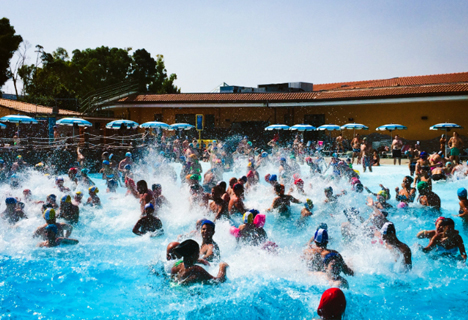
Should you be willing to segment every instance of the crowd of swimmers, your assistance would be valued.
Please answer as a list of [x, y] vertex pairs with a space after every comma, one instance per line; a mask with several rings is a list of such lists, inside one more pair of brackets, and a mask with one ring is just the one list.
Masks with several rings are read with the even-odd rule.
[[[169, 243], [166, 250], [166, 257], [169, 262], [168, 271], [174, 280], [184, 284], [209, 281], [222, 282], [226, 280], [227, 263], [221, 261], [221, 250], [213, 238], [218, 220], [231, 221], [230, 233], [240, 245], [253, 245], [272, 253], [278, 252], [278, 245], [270, 239], [264, 228], [267, 215], [273, 214], [284, 219], [292, 219], [291, 206], [297, 204], [300, 208], [300, 217], [296, 224], [303, 225], [313, 216], [315, 203], [311, 198], [312, 178], [321, 178], [324, 183], [345, 182], [346, 188], [336, 193], [331, 185], [323, 189], [323, 206], [329, 206], [337, 215], [342, 213], [348, 221], [341, 225], [341, 234], [348, 244], [364, 237], [390, 251], [401, 263], [405, 272], [412, 269], [412, 253], [410, 247], [399, 240], [390, 212], [393, 206], [387, 202], [391, 197], [390, 189], [381, 184], [381, 190], [374, 192], [361, 184], [359, 171], [353, 169], [354, 157], [371, 171], [371, 150], [365, 139], [360, 140], [358, 136], [351, 143], [353, 147], [353, 159], [340, 159], [335, 152], [328, 163], [318, 154], [304, 154], [301, 140], [297, 138], [291, 146], [281, 149], [272, 139], [270, 152], [253, 147], [247, 139], [243, 139], [234, 151], [230, 150], [220, 141], [215, 141], [201, 153], [192, 143], [178, 142], [181, 146], [187, 145], [176, 161], [183, 165], [178, 175], [164, 151], [159, 152], [157, 160], [149, 164], [175, 181], [179, 175], [183, 186], [189, 190], [190, 209], [202, 208], [208, 217], [196, 221], [194, 230]], [[77, 244], [78, 240], [70, 238], [74, 228], [80, 221], [80, 209], [84, 206], [102, 208], [98, 187], [90, 177], [88, 169], [77, 166], [69, 169], [66, 177], [58, 176], [53, 179], [57, 193], [48, 195], [44, 201], [34, 199], [30, 189], [24, 189], [22, 198], [6, 196], [6, 209], [0, 216], [12, 225], [35, 214], [34, 210], [40, 211], [45, 222], [32, 235], [43, 239], [37, 246], [48, 247]], [[165, 233], [159, 213], [171, 205], [162, 192], [162, 184], [154, 183], [150, 188], [144, 179], [137, 180], [131, 152], [127, 152], [124, 159], [117, 161], [112, 154], [105, 151], [102, 155], [102, 168], [99, 172], [106, 185], [106, 194], [111, 195], [121, 188], [126, 188], [126, 196], [138, 198], [140, 215], [132, 230], [135, 235], [157, 237]], [[457, 159], [448, 158], [438, 152], [430, 155], [416, 147], [409, 149], [410, 159], [409, 174], [402, 179], [401, 188], [396, 186], [394, 198], [400, 210], [415, 202], [436, 212], [442, 208], [440, 197], [432, 191], [432, 181], [454, 177], [465, 177], [468, 173], [467, 167]], [[333, 287], [349, 288], [348, 280], [342, 275], [353, 276], [354, 272], [339, 252], [328, 247], [329, 232], [327, 223], [321, 223], [315, 230], [301, 257], [312, 274], [322, 277]], [[456, 229], [454, 220], [449, 217], [438, 217], [433, 230], [419, 231], [417, 238], [428, 239], [428, 245], [421, 250], [464, 260], [467, 258], [462, 238]], [[277, 166], [277, 171], [263, 176], [271, 194], [271, 206], [262, 209], [249, 207], [245, 200], [249, 193], [257, 188], [260, 182], [260, 171]], [[10, 188], [21, 188], [23, 183], [15, 175], [29, 168], [50, 176], [43, 162], [30, 167], [19, 155], [9, 169]], [[355, 207], [340, 207], [340, 197], [350, 193], [363, 193], [368, 192], [367, 203], [372, 213], [367, 217]], [[231, 170], [237, 158], [248, 159], [244, 175], [223, 181], [223, 175]], [[457, 216], [468, 220], [467, 190], [461, 187], [457, 192], [460, 208]], [[346, 303], [342, 291], [337, 289], [322, 296], [321, 306], [339, 296], [344, 310]], [[219, 264], [219, 274], [211, 275], [202, 267], [211, 263]], [[200, 161], [210, 162], [211, 168], [204, 173]], [[302, 173], [300, 164], [307, 164], [309, 173]], [[324, 316], [330, 311], [319, 307]], [[84, 187], [89, 195], [84, 200], [84, 193]], [[26, 203], [30, 211], [25, 212]]]

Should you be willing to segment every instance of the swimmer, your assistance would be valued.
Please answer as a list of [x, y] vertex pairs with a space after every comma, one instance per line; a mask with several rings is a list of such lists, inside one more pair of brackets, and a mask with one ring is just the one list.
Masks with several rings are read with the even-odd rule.
[[353, 154], [352, 155], [351, 164], [355, 163], [354, 162], [354, 159], [357, 158], [357, 164], [360, 164], [361, 160], [361, 155], [360, 148], [361, 142], [360, 135], [358, 134], [356, 134], [354, 138], [352, 140], [350, 144], [351, 144]]
[[418, 232], [417, 237], [417, 238], [422, 239], [426, 238], [431, 239], [438, 233], [442, 232], [442, 229], [444, 229], [440, 227], [440, 222], [444, 220], [446, 218], [442, 217], [440, 217], [436, 219], [435, 224], [435, 230], [425, 230]]
[[403, 180], [402, 184], [401, 185], [402, 189], [401, 190], [397, 187], [395, 188], [396, 194], [395, 200], [402, 202], [409, 204], [407, 203], [413, 202], [416, 197], [416, 189], [411, 187], [412, 182], [413, 183], [414, 179], [410, 176], [406, 176]]
[[233, 189], [234, 185], [238, 182], [237, 178], [233, 177], [231, 178], [230, 178], [229, 182], [229, 186], [226, 192], [229, 196], [231, 199], [234, 195], [234, 193]]
[[57, 237], [58, 229], [56, 225], [52, 224], [50, 224], [45, 228], [46, 238], [48, 239], [38, 244], [38, 247], [56, 247], [60, 245], [75, 245], [79, 243], [79, 241], [75, 239], [64, 238], [62, 237]]
[[128, 165], [132, 166], [133, 165], [132, 154], [133, 153], [127, 152], [126, 151], [125, 157], [119, 164], [118, 169], [123, 172], [125, 170], [125, 166]]
[[81, 180], [84, 185], [88, 187], [90, 186], [94, 186], [96, 184], [89, 178], [88, 173], [89, 175], [89, 170], [85, 168], [84, 168], [82, 169], [81, 170]]
[[106, 191], [108, 193], [115, 193], [117, 192], [118, 182], [116, 180], [112, 179], [108, 179], [106, 183], [107, 186]]
[[42, 237], [43, 239], [47, 239], [46, 228], [47, 226], [52, 224], [57, 226], [57, 236], [62, 237], [68, 238], [71, 234], [73, 230], [73, 226], [69, 224], [65, 223], [57, 223], [56, 220], [56, 213], [54, 209], [50, 208], [47, 208], [43, 213], [43, 217], [47, 223], [42, 226], [38, 227], [34, 233], [33, 232], [33, 237]]
[[78, 181], [77, 177], [78, 169], [73, 167], [69, 169], [68, 174], [69, 177], [71, 182], [75, 183], [75, 187], [78, 183]]
[[369, 168], [369, 171], [372, 172], [372, 160], [371, 162], [372, 155], [371, 157], [372, 146], [367, 142], [367, 138], [365, 136], [362, 141], [361, 148], [361, 154], [362, 160], [363, 172], [366, 172], [366, 168]]
[[47, 209], [47, 208], [51, 208], [58, 209], [59, 207], [57, 203], [56, 202], [56, 195], [54, 194], [49, 194], [46, 199], [46, 201], [44, 205], [43, 203], [42, 210], [43, 211]]
[[74, 196], [74, 198], [72, 202], [75, 206], [79, 206], [82, 202], [83, 194], [81, 191], [77, 191]]
[[213, 241], [213, 236], [215, 233], [215, 225], [212, 221], [208, 220], [204, 220], [202, 223], [201, 232], [202, 240], [202, 244], [200, 250], [200, 254], [201, 258], [207, 261], [211, 262], [214, 260], [219, 261], [220, 257], [220, 252], [219, 247], [215, 241]]
[[182, 258], [183, 257], [174, 251], [174, 249], [181, 243], [177, 242], [172, 242], [170, 243], [169, 243], [166, 249], [166, 257], [167, 261], [176, 260], [178, 260]]
[[333, 193], [333, 189], [330, 185], [330, 187], [325, 188], [324, 191], [326, 199], [324, 201], [325, 203], [329, 203], [334, 202], [338, 199], [337, 198], [346, 194], [346, 193], [343, 189], [342, 193], [334, 195]]
[[227, 202], [222, 198], [223, 194], [223, 190], [221, 189], [217, 186], [216, 186], [212, 188], [211, 192], [211, 196], [210, 209], [215, 215], [214, 221], [215, 221], [223, 217], [230, 219], [229, 212], [229, 203]]
[[140, 196], [137, 190], [136, 185], [133, 179], [128, 177], [125, 180], [125, 185], [127, 189], [125, 196], [126, 195], [132, 195], [139, 200]]
[[140, 196], [140, 202], [141, 212], [143, 213], [145, 210], [145, 205], [149, 203], [151, 203], [154, 208], [155, 204], [154, 195], [152, 191], [148, 189], [148, 188], [147, 184], [145, 180], [141, 180], [137, 182], [136, 187], [137, 190]]
[[421, 181], [417, 184], [417, 188], [420, 195], [419, 196], [419, 201], [421, 205], [431, 207], [435, 209], [440, 209], [441, 207], [441, 201], [439, 196], [433, 192], [429, 190], [429, 187], [427, 183], [423, 181]]
[[308, 217], [312, 216], [312, 210], [314, 206], [313, 201], [310, 199], [306, 199], [306, 202], [304, 202], [304, 208], [301, 209], [301, 218], [304, 219]]
[[150, 232], [152, 237], [161, 235], [164, 233], [163, 226], [161, 220], [153, 215], [155, 210], [154, 211], [154, 207], [151, 203], [145, 204], [145, 210], [141, 218], [138, 220], [133, 229], [132, 232], [137, 235], [143, 235]]
[[254, 222], [255, 218], [258, 214], [258, 210], [253, 209], [244, 213], [243, 218], [243, 224], [239, 226], [239, 231], [237, 239], [241, 241], [246, 244], [254, 245], [258, 245], [262, 243], [266, 240], [266, 234], [262, 227], [261, 230], [255, 226]]
[[17, 207], [18, 202], [15, 198], [11, 197], [7, 197], [5, 201], [6, 205], [6, 209], [2, 212], [1, 217], [6, 220], [11, 224], [16, 224], [19, 220], [28, 218], [25, 213], [21, 209]]
[[[298, 193], [301, 195], [305, 196], [306, 195], [304, 189], [304, 181], [300, 178], [294, 180], [294, 184]], [[292, 187], [290, 191], [293, 190]]]
[[464, 188], [459, 188], [457, 191], [457, 193], [459, 201], [459, 214], [456, 216], [461, 217], [466, 221], [468, 221], [468, 207], [467, 190]]
[[171, 270], [171, 274], [173, 278], [183, 284], [188, 284], [213, 280], [215, 282], [224, 282], [226, 279], [226, 271], [228, 267], [228, 263], [221, 262], [219, 266], [219, 271], [216, 277], [211, 276], [206, 270], [199, 266], [195, 265], [199, 257], [200, 249], [198, 243], [190, 239], [183, 242], [174, 248], [174, 252], [183, 257], [183, 261], [178, 261]]
[[101, 206], [101, 202], [99, 196], [98, 198], [97, 194], [99, 191], [99, 189], [95, 186], [93, 186], [88, 189], [89, 195], [86, 205], [97, 206]]
[[61, 192], [65, 192], [70, 191], [70, 189], [64, 186], [64, 181], [63, 177], [57, 177], [55, 182], [57, 187]]
[[377, 197], [380, 195], [384, 197], [385, 200], [389, 200], [391, 198], [390, 194], [390, 190], [381, 184], [378, 185], [383, 189], [376, 193], [373, 193], [369, 188], [365, 187], [364, 188], [367, 192]]
[[78, 223], [79, 219], [79, 207], [72, 204], [70, 195], [66, 195], [61, 198], [60, 207], [60, 212], [58, 216], [58, 217], [63, 219], [68, 222], [73, 224]]
[[229, 214], [231, 215], [246, 212], [247, 210], [245, 207], [243, 200], [244, 188], [241, 184], [237, 183], [236, 183], [233, 188], [233, 193], [234, 193], [230, 200], [228, 207]]
[[403, 257], [403, 262], [407, 272], [412, 268], [412, 256], [410, 248], [405, 244], [403, 242], [399, 241], [396, 235], [396, 231], [393, 223], [388, 222], [383, 225], [380, 231], [381, 235], [386, 247], [391, 250], [395, 252], [399, 252]]
[[466, 261], [467, 257], [462, 237], [459, 235], [459, 231], [454, 229], [455, 225], [453, 220], [450, 218], [444, 218], [439, 225], [442, 232], [437, 232], [434, 236], [430, 241], [427, 247], [423, 248], [422, 251], [426, 253], [431, 251], [436, 248], [438, 253], [445, 255], [449, 255], [453, 256], [459, 251], [461, 256], [464, 261]]
[[461, 150], [463, 150], [463, 140], [459, 137], [458, 133], [454, 131], [452, 136], [448, 142], [448, 145], [450, 149], [450, 160], [455, 163], [458, 164], [460, 163], [460, 157], [459, 159], [460, 151]]
[[156, 213], [158, 212], [156, 211], [164, 205], [169, 206], [171, 206], [170, 205], [167, 199], [162, 194], [162, 188], [161, 184], [157, 183], [152, 185], [152, 188], [154, 199]]
[[322, 295], [319, 305], [317, 309], [317, 313], [320, 317], [320, 319], [327, 320], [334, 319], [339, 320], [343, 317], [346, 307], [346, 299], [344, 294], [342, 290], [338, 288], [330, 288], [325, 291]]
[[290, 204], [291, 202], [296, 203], [300, 203], [300, 201], [292, 196], [290, 195], [285, 195], [284, 192], [284, 185], [280, 184], [276, 184], [278, 185], [275, 185], [275, 191], [277, 195], [277, 196], [273, 201], [271, 207], [266, 211], [270, 212], [276, 209], [278, 210], [278, 211], [281, 215], [290, 213]]

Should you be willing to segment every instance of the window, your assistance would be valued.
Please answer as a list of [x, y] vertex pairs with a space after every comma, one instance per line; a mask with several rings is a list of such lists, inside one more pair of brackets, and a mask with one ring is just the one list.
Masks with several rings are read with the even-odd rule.
[[175, 119], [176, 119], [176, 123], [187, 123], [193, 125], [195, 125], [195, 114], [176, 114]]
[[306, 114], [304, 117], [304, 122], [305, 124], [309, 124], [316, 127], [320, 126], [325, 124], [325, 115], [323, 114]]
[[215, 116], [211, 114], [206, 114], [204, 118], [205, 123], [204, 125], [206, 129], [211, 129], [215, 127]]

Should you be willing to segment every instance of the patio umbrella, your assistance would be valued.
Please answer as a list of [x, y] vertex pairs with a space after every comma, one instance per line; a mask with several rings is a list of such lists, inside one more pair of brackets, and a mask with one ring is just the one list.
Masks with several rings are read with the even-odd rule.
[[189, 130], [195, 128], [195, 126], [185, 123], [178, 123], [170, 125], [170, 129], [168, 130], [181, 130], [179, 131], [185, 130]]
[[306, 124], [298, 124], [289, 128], [289, 130], [294, 131], [303, 131], [301, 132], [308, 131], [314, 131], [317, 129], [314, 126]]
[[7, 126], [3, 124], [0, 123], [0, 129], [6, 129]]
[[170, 130], [171, 128], [171, 126], [163, 122], [153, 121], [149, 121], [151, 122], [146, 122], [140, 125], [140, 128], [158, 128], [166, 130]]
[[317, 130], [324, 131], [324, 130], [331, 131], [336, 131], [341, 130], [341, 127], [337, 125], [333, 124], [325, 124], [327, 125], [322, 125], [317, 128]]
[[271, 125], [265, 128], [265, 131], [282, 130], [289, 130], [290, 127], [286, 125], [282, 124], [274, 124], [272, 125]]
[[[443, 130], [446, 132], [446, 136], [449, 129], [463, 129], [463, 127], [457, 124], [453, 123], [440, 123], [435, 125], [434, 125], [429, 128], [431, 130]], [[447, 155], [447, 146], [448, 148], [447, 144], [443, 147], [445, 147], [445, 155]]]
[[18, 138], [19, 136], [20, 130], [19, 125], [20, 123], [27, 124], [38, 124], [38, 121], [35, 119], [31, 117], [23, 115], [8, 115], [1, 118], [0, 119], [1, 123], [2, 122], [16, 123], [18, 127]]
[[355, 133], [355, 130], [366, 130], [370, 129], [366, 126], [362, 124], [353, 123], [349, 123], [342, 126], [341, 127], [342, 130], [353, 130], [353, 137]]
[[123, 119], [121, 120], [115, 120], [110, 122], [106, 124], [106, 128], [109, 129], [120, 129], [123, 124], [126, 125], [127, 128], [129, 128], [133, 129], [138, 127], [139, 125], [137, 122], [129, 120], [125, 120]]
[[92, 125], [92, 123], [84, 119], [80, 118], [62, 118], [56, 122], [57, 125], [70, 126], [74, 127], [73, 128], [73, 138], [74, 136], [75, 124], [76, 126], [85, 127], [91, 127]]
[[376, 128], [376, 131], [387, 131], [391, 132], [397, 130], [407, 130], [407, 127], [399, 124], [387, 124]]

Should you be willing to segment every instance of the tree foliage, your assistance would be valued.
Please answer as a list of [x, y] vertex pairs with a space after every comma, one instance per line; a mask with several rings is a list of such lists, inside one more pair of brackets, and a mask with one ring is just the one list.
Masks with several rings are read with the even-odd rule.
[[6, 18], [2, 18], [0, 21], [0, 87], [4, 85], [7, 80], [11, 78], [11, 73], [9, 69], [10, 61], [20, 44], [23, 40], [21, 36], [16, 34], [14, 27], [10, 25], [10, 21]]
[[125, 81], [136, 81], [139, 93], [177, 93], [181, 90], [174, 85], [176, 74], [168, 75], [162, 55], [157, 55], [155, 60], [145, 49], [138, 49], [130, 56], [131, 48], [111, 48], [103, 46], [95, 49], [74, 50], [70, 59], [67, 50], [60, 48], [50, 54], [40, 49], [40, 64], [25, 66], [18, 72], [24, 83], [24, 90], [27, 95], [27, 99], [41, 102], [43, 104], [52, 105], [56, 103], [54, 99], [82, 99], [88, 94], [97, 90], [120, 84]]

